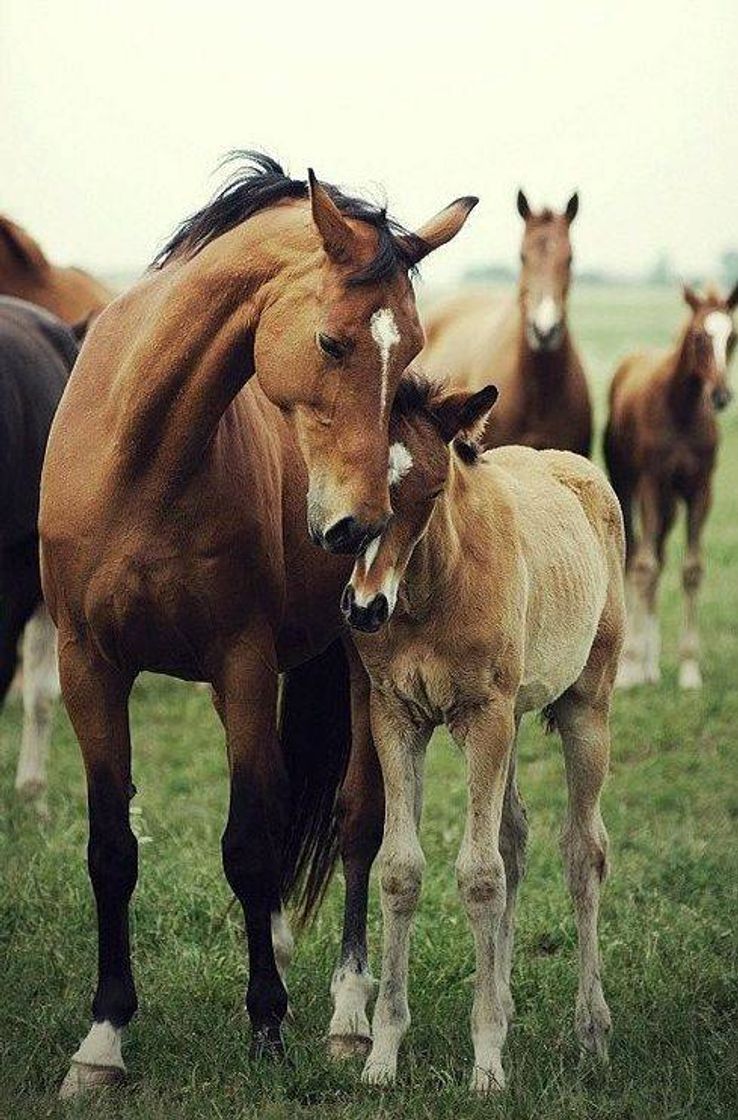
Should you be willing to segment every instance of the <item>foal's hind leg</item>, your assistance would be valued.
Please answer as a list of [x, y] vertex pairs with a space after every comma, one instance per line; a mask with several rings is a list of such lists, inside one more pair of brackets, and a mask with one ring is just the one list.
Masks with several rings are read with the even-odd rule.
[[351, 673], [352, 750], [339, 801], [341, 855], [345, 882], [344, 924], [340, 959], [331, 983], [334, 1010], [329, 1029], [329, 1051], [333, 1057], [341, 1058], [367, 1052], [371, 1044], [371, 1031], [367, 1015], [367, 1003], [374, 994], [375, 982], [369, 970], [367, 948], [367, 909], [370, 870], [381, 845], [384, 820], [384, 801], [382, 775], [371, 732], [369, 710], [369, 680], [355, 652], [348, 650]]
[[128, 921], [129, 901], [137, 880], [137, 843], [129, 822], [129, 803], [132, 792], [130, 761], [130, 740], [127, 706], [131, 682], [101, 660], [62, 636], [59, 662], [63, 696], [82, 751], [87, 776], [89, 823], [88, 865], [97, 907], [98, 933], [98, 984], [92, 1007], [94, 1024], [73, 1057], [59, 1095], [67, 1098], [89, 1089], [121, 1081], [126, 1074], [121, 1052], [122, 1031], [138, 1008], [131, 968]]
[[500, 831], [499, 845], [505, 868], [506, 888], [506, 906], [498, 928], [495, 962], [497, 967], [500, 996], [508, 1022], [514, 1017], [515, 1008], [511, 990], [511, 980], [515, 919], [518, 889], [525, 872], [528, 829], [525, 807], [519, 793], [516, 778], [516, 747], [513, 746], [504, 798]]
[[568, 811], [562, 834], [562, 846], [567, 882], [574, 904], [579, 944], [579, 985], [576, 1008], [576, 1028], [582, 1046], [607, 1059], [607, 1037], [611, 1027], [610, 1013], [602, 990], [597, 929], [600, 887], [606, 878], [608, 838], [600, 812], [600, 794], [607, 772], [609, 756], [609, 695], [595, 695], [608, 689], [588, 689], [588, 669], [580, 681], [557, 702], [553, 710], [563, 743], [568, 789]]
[[704, 572], [701, 545], [701, 535], [711, 504], [711, 487], [709, 481], [704, 488], [690, 498], [687, 504], [687, 548], [682, 570], [682, 581], [684, 600], [684, 623], [679, 645], [679, 684], [682, 689], [699, 689], [702, 685], [702, 677], [699, 664], [699, 638], [697, 620], [697, 599]]
[[657, 683], [660, 679], [660, 628], [657, 610], [658, 585], [663, 567], [665, 540], [673, 521], [674, 511], [674, 499], [671, 492], [663, 490], [658, 481], [647, 478], [642, 481], [640, 496], [641, 522], [641, 537], [628, 561], [626, 593], [628, 613], [626, 642], [617, 679], [618, 686], [624, 688], [644, 683]]
[[56, 631], [45, 605], [41, 604], [26, 626], [23, 642], [23, 695], [24, 717], [21, 749], [16, 776], [15, 787], [20, 795], [34, 799], [37, 810], [44, 816], [46, 812], [47, 759], [55, 706], [59, 693], [56, 648]]

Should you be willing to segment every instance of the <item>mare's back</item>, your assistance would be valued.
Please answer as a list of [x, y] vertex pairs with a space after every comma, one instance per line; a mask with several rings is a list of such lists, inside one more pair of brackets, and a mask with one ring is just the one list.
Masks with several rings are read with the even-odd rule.
[[78, 351], [78, 344], [71, 330], [49, 313], [29, 303], [9, 297], [0, 297], [0, 544], [4, 546], [20, 542], [35, 533], [38, 514], [38, 498], [42, 463], [51, 423]]

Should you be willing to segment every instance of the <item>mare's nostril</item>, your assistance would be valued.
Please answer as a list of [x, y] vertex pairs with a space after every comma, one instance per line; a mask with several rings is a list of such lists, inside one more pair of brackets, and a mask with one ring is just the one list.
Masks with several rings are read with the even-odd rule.
[[354, 554], [358, 552], [366, 535], [366, 529], [353, 517], [349, 516], [341, 519], [335, 523], [325, 532], [321, 543], [327, 551], [337, 553], [350, 553]]
[[371, 622], [376, 630], [387, 621], [389, 614], [388, 600], [383, 593], [379, 593], [370, 605]]

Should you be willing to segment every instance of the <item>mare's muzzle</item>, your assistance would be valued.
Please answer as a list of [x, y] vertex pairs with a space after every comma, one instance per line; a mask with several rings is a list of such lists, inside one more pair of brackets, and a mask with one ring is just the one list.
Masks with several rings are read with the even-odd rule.
[[373, 633], [380, 629], [387, 621], [389, 616], [389, 606], [388, 601], [384, 593], [380, 592], [366, 605], [362, 606], [357, 605], [353, 586], [349, 583], [345, 588], [341, 600], [341, 610], [348, 623], [353, 628], [368, 633]]
[[371, 541], [380, 535], [386, 526], [387, 518], [371, 523], [364, 522], [352, 516], [348, 516], [339, 519], [322, 532], [311, 524], [309, 530], [312, 541], [330, 553], [356, 556], [362, 553]]

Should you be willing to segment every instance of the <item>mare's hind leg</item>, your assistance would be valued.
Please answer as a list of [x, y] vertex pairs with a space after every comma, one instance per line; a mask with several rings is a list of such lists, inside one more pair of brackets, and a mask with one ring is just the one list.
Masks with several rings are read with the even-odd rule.
[[684, 600], [684, 623], [679, 645], [679, 686], [684, 689], [699, 689], [702, 685], [702, 677], [699, 664], [699, 638], [697, 620], [697, 599], [704, 572], [701, 545], [701, 535], [711, 504], [711, 487], [709, 481], [702, 490], [689, 498], [687, 505], [687, 547], [682, 570], [682, 581]]
[[518, 789], [516, 777], [516, 745], [512, 750], [503, 804], [499, 845], [505, 868], [506, 888], [506, 906], [498, 928], [495, 961], [498, 973], [498, 982], [501, 1000], [508, 1022], [514, 1017], [515, 1008], [511, 990], [511, 979], [517, 894], [525, 872], [528, 829], [526, 810]]
[[129, 802], [133, 791], [130, 766], [130, 738], [127, 707], [131, 683], [100, 658], [61, 635], [59, 665], [64, 700], [81, 748], [87, 777], [89, 825], [88, 866], [96, 901], [98, 928], [98, 983], [92, 1007], [93, 1025], [73, 1057], [59, 1095], [67, 1098], [89, 1089], [121, 1081], [126, 1074], [121, 1052], [122, 1031], [137, 1010], [137, 999], [131, 968], [128, 920], [129, 903], [137, 878], [137, 842], [129, 824]]
[[600, 888], [606, 878], [608, 839], [600, 811], [600, 795], [608, 769], [610, 737], [609, 730], [609, 705], [614, 671], [612, 646], [595, 643], [587, 666], [579, 680], [552, 708], [563, 743], [568, 789], [568, 809], [561, 840], [567, 882], [574, 905], [579, 945], [579, 982], [575, 1020], [578, 1037], [585, 1048], [598, 1054], [604, 1061], [607, 1057], [607, 1039], [611, 1026], [610, 1013], [603, 994], [597, 930]]
[[347, 651], [351, 670], [352, 749], [339, 801], [340, 845], [345, 884], [344, 924], [340, 958], [331, 981], [334, 1010], [329, 1029], [329, 1051], [333, 1057], [341, 1058], [366, 1053], [371, 1045], [371, 1031], [367, 1015], [367, 1005], [375, 990], [375, 982], [369, 970], [367, 948], [367, 911], [370, 870], [381, 845], [384, 821], [384, 799], [381, 769], [371, 733], [369, 707], [370, 690], [368, 677], [353, 648]]
[[45, 605], [41, 603], [26, 626], [23, 641], [23, 694], [24, 716], [21, 749], [16, 776], [15, 787], [20, 795], [34, 799], [38, 812], [45, 816], [46, 810], [47, 761], [55, 706], [59, 691], [56, 649], [56, 631]]
[[278, 739], [276, 717], [277, 676], [273, 651], [250, 642], [241, 644], [232, 654], [216, 687], [225, 728], [230, 777], [230, 798], [228, 819], [221, 843], [225, 875], [244, 911], [249, 960], [249, 977], [245, 1003], [253, 1029], [252, 1055], [282, 1056], [284, 1052], [281, 1028], [287, 1009], [287, 993], [276, 961], [273, 937], [273, 918], [281, 912], [281, 862], [288, 793], [288, 783]]

